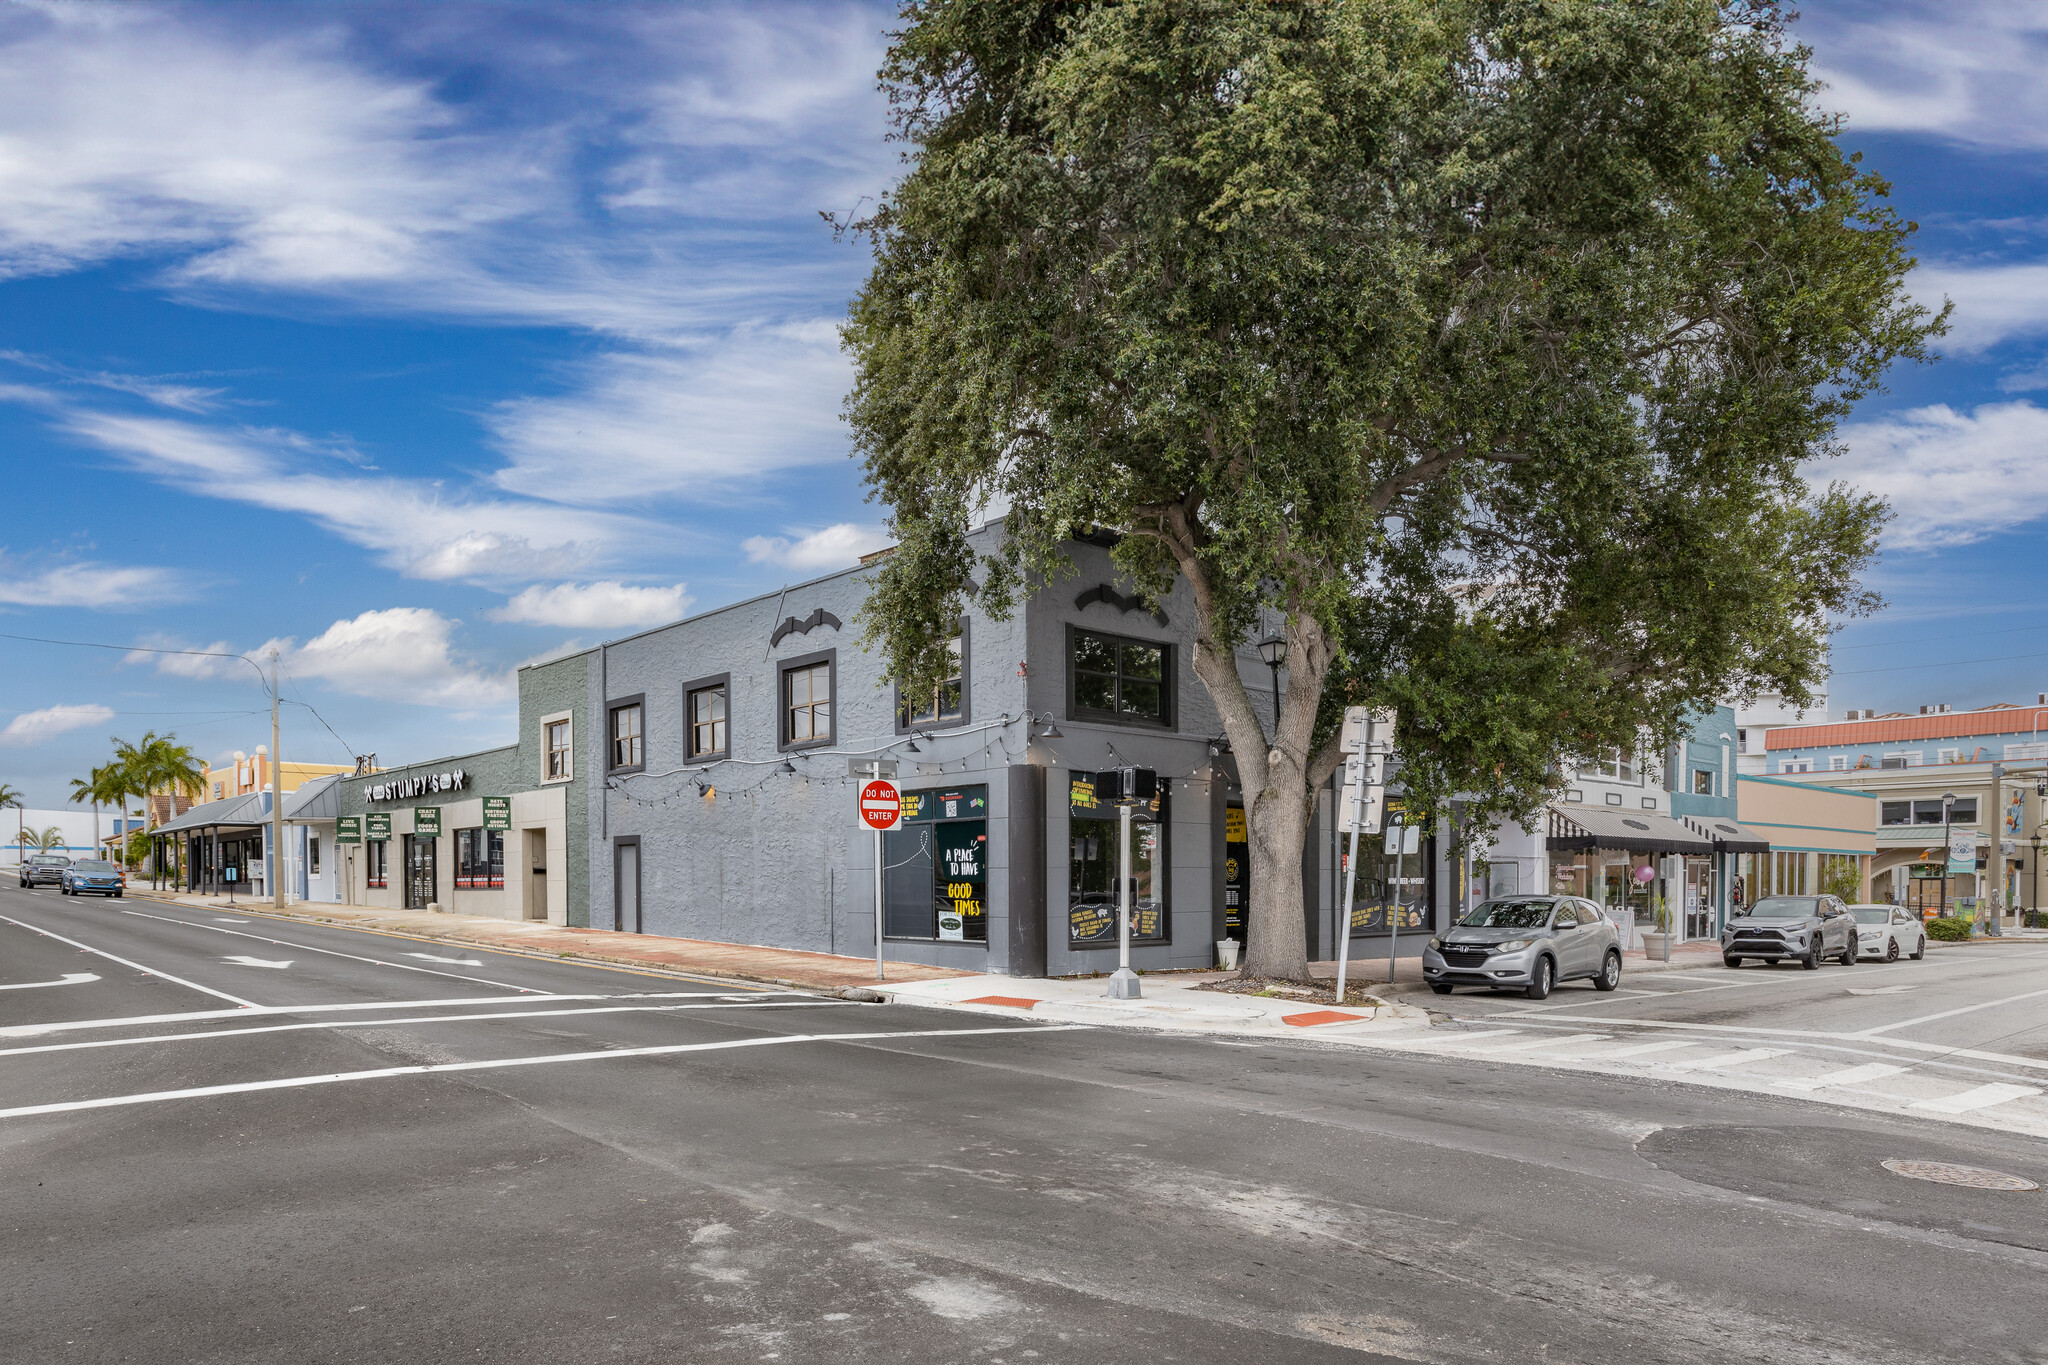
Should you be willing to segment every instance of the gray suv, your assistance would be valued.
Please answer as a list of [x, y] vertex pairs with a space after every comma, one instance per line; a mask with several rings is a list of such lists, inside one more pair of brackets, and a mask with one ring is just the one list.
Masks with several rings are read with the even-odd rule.
[[1621, 980], [1622, 956], [1617, 930], [1592, 902], [1561, 896], [1523, 896], [1486, 901], [1471, 910], [1443, 936], [1429, 939], [1423, 954], [1423, 974], [1433, 993], [1446, 994], [1459, 985], [1520, 989], [1530, 999], [1544, 999], [1558, 981], [1592, 977], [1597, 990], [1613, 991]]
[[1796, 961], [1807, 970], [1817, 969], [1824, 958], [1833, 957], [1844, 965], [1855, 966], [1859, 944], [1858, 923], [1843, 902], [1831, 895], [1766, 895], [1747, 909], [1731, 915], [1721, 935], [1725, 966], [1738, 968], [1746, 958], [1768, 962]]

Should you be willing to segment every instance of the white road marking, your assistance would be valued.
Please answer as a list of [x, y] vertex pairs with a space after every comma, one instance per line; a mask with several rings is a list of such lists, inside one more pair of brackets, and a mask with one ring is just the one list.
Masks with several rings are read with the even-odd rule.
[[2018, 995], [1980, 1002], [1957, 1008], [1860, 1031], [1857, 1036], [1868, 1037], [1968, 1013], [2001, 1006], [2048, 995], [2048, 990], [2037, 990]]
[[274, 969], [287, 969], [292, 965], [291, 960], [267, 960], [245, 955], [231, 955], [223, 957], [222, 961], [237, 965]]
[[1810, 1078], [1791, 1078], [1773, 1079], [1772, 1084], [1793, 1090], [1809, 1092], [1832, 1087], [1857, 1085], [1905, 1073], [1909, 1068], [1879, 1063], [1871, 1063], [1841, 1069]]
[[1556, 1015], [1551, 1021], [1661, 1030], [1677, 1030], [1834, 1043], [1867, 1044], [1933, 1054], [1943, 1058], [1957, 1058], [2037, 1069], [2048, 1069], [2048, 1059], [1907, 1039], [1873, 1036], [1864, 1032], [1839, 1032], [1746, 1025], [1731, 1025], [1640, 1018]]
[[214, 922], [221, 923], [246, 923], [251, 922], [245, 918], [216, 917]]
[[0, 920], [95, 954], [144, 973], [230, 1002], [246, 1009], [260, 1008], [252, 1002], [145, 966], [45, 929], [0, 914]]
[[757, 1009], [834, 1006], [846, 1002], [823, 1000], [767, 1000], [743, 1002], [712, 1002], [676, 1005], [608, 1006], [584, 1009], [500, 1011], [472, 1014], [363, 1020], [348, 1019], [213, 1030], [0, 1049], [0, 1057], [239, 1037], [245, 1035], [321, 1029], [355, 1028], [573, 1016], [627, 1012], [670, 1012], [690, 1010]]
[[1549, 1046], [1601, 1040], [1610, 1035], [1594, 1033], [1573, 1033], [1521, 1038], [1485, 1050], [1490, 1054], [1523, 1051]]
[[907, 1039], [1086, 1030], [1090, 1025], [1017, 1025], [993, 1028], [785, 1035], [695, 1043], [387, 1068], [236, 1083], [24, 1106], [0, 1110], [0, 1119], [6, 1119], [186, 1099], [332, 1084], [349, 1081], [577, 1062], [590, 1062], [813, 1042], [842, 1043]]
[[546, 995], [545, 991], [494, 980], [438, 971], [430, 968], [392, 962], [270, 938], [259, 935], [130, 910], [122, 913], [188, 927], [238, 936], [276, 945], [377, 965], [495, 986], [537, 995]]
[[452, 965], [480, 966], [484, 964], [479, 959], [442, 956], [419, 952], [410, 952], [405, 955], [418, 959]]
[[1969, 1112], [2041, 1094], [2042, 1090], [2038, 1088], [1999, 1083], [1990, 1083], [1955, 1095], [1916, 1102], [1910, 1108], [1957, 1114]]
[[250, 1006], [240, 1009], [106, 1018], [21, 1025], [0, 1028], [0, 1037], [24, 1037], [93, 1028], [137, 1026], [259, 1015], [286, 1015], [338, 1011], [444, 1007], [566, 1001], [570, 1002], [614, 999], [731, 998], [727, 992], [672, 992], [612, 996], [596, 994], [543, 995], [521, 998], [489, 997], [277, 1006]]
[[28, 989], [95, 982], [101, 979], [96, 973], [66, 973], [59, 979], [51, 981], [19, 983], [0, 985], [0, 990]]
[[1699, 1070], [1718, 1070], [1766, 1060], [1787, 1055], [1787, 1049], [1752, 1048], [1710, 1055], [1695, 1059], [1681, 1058], [1659, 1064], [1674, 1069]]
[[1916, 985], [1908, 984], [1866, 988], [1849, 987], [1847, 993], [1853, 996], [1877, 996], [1903, 993], [1917, 989]]
[[1700, 1045], [1690, 1040], [1666, 1040], [1649, 1043], [1635, 1044], [1615, 1049], [1604, 1049], [1592, 1055], [1587, 1060], [1623, 1059], [1682, 1049]]

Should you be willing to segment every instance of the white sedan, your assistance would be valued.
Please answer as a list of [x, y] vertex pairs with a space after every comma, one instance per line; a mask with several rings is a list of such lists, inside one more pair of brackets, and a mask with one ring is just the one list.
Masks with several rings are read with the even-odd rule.
[[1859, 958], [1876, 958], [1895, 962], [1902, 954], [1916, 960], [1925, 956], [1927, 937], [1922, 922], [1913, 912], [1898, 906], [1879, 904], [1863, 904], [1849, 907], [1857, 923]]

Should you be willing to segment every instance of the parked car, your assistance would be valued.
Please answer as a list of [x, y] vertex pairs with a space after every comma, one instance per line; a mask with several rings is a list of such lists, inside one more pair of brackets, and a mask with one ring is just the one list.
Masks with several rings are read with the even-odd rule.
[[63, 870], [70, 865], [71, 860], [67, 856], [50, 854], [35, 854], [23, 860], [19, 870], [19, 885], [24, 888], [40, 884], [61, 884]]
[[1423, 974], [1433, 992], [1445, 995], [1458, 985], [1521, 989], [1529, 999], [1544, 999], [1557, 982], [1590, 977], [1599, 991], [1613, 991], [1620, 982], [1623, 955], [1615, 925], [1590, 902], [1570, 897], [1524, 896], [1485, 901], [1471, 910], [1442, 936], [1429, 938], [1423, 954]]
[[121, 898], [125, 888], [125, 875], [118, 865], [106, 860], [80, 859], [63, 869], [60, 884], [62, 894], [70, 895], [93, 894]]
[[1880, 958], [1886, 961], [1896, 962], [1902, 953], [1914, 960], [1924, 958], [1928, 935], [1919, 917], [1903, 907], [1884, 904], [1860, 904], [1848, 907], [1858, 926], [1859, 956]]
[[1808, 970], [1817, 969], [1824, 958], [1833, 957], [1844, 965], [1855, 965], [1859, 951], [1858, 924], [1844, 903], [1832, 895], [1776, 895], [1760, 898], [1755, 904], [1729, 918], [1721, 936], [1725, 965], [1733, 969], [1749, 958], [1772, 963], [1795, 960]]

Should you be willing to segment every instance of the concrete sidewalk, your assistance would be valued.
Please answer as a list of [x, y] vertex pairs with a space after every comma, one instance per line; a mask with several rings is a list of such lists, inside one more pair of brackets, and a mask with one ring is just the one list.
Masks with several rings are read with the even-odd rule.
[[940, 1006], [1005, 1017], [1216, 1034], [1303, 1037], [1363, 1041], [1391, 1033], [1425, 1029], [1431, 1025], [1426, 1011], [1398, 1002], [1337, 1007], [1283, 996], [1248, 995], [1200, 989], [1204, 984], [1229, 979], [1233, 972], [1160, 972], [1141, 976], [1142, 1000], [1126, 1001], [1107, 998], [1108, 977], [1039, 979], [986, 975], [920, 982], [891, 983], [876, 988], [893, 1001]]
[[[323, 924], [553, 958], [564, 958], [766, 984], [837, 994], [876, 985], [874, 960], [791, 950], [556, 926], [543, 923], [454, 914], [302, 902], [280, 913], [266, 901], [158, 891], [130, 886], [127, 897], [266, 918]], [[892, 983], [966, 977], [970, 974], [947, 968], [892, 962], [886, 966]]]

